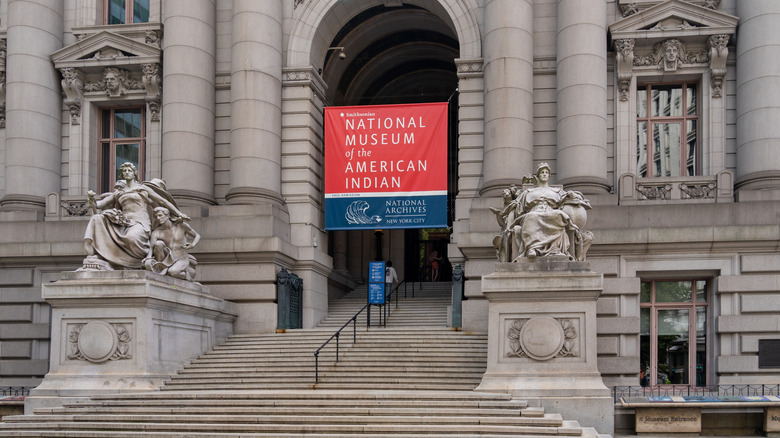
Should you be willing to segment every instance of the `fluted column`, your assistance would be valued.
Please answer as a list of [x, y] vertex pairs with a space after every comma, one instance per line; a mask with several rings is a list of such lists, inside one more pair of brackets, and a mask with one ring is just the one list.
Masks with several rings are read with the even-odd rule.
[[737, 174], [736, 188], [741, 189], [751, 189], [780, 188], [780, 155], [777, 150], [780, 145], [780, 103], [777, 96], [780, 92], [780, 12], [780, 2], [773, 0], [737, 1], [737, 14], [740, 20], [737, 48]]
[[607, 180], [607, 121], [606, 116], [607, 94], [606, 87], [607, 83], [606, 2], [602, 0], [558, 0], [557, 27], [557, 183], [565, 185], [569, 188], [592, 194], [607, 193], [610, 185]]
[[497, 195], [510, 183], [520, 184], [522, 175], [532, 173], [533, 163], [533, 2], [526, 0], [488, 0], [485, 6], [484, 69], [485, 95], [483, 179], [480, 195]]
[[163, 133], [162, 174], [169, 190], [180, 202], [205, 205], [214, 203], [215, 92], [216, 12], [215, 0], [204, 0], [196, 2], [189, 0], [167, 0], [162, 3], [162, 19], [165, 32], [163, 40], [163, 83], [162, 116]]
[[281, 136], [282, 20], [282, 0], [233, 0], [231, 92], [231, 136], [230, 177], [231, 187], [226, 196], [229, 203], [254, 203], [269, 202], [281, 204]]
[[59, 193], [61, 188], [62, 94], [60, 75], [53, 66], [49, 55], [62, 47], [63, 21], [63, 0], [10, 0], [8, 4], [6, 79], [6, 191], [0, 205], [4, 210], [44, 210], [46, 194], [53, 192]]

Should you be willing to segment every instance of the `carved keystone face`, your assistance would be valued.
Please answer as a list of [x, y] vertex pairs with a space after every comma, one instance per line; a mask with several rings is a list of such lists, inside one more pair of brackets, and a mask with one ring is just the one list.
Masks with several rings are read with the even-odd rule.
[[665, 57], [668, 62], [674, 62], [676, 61], [678, 56], [679, 50], [676, 45], [671, 45], [671, 44], [666, 47]]
[[106, 86], [111, 92], [115, 91], [119, 89], [119, 81], [113, 73], [107, 73], [105, 76], [105, 80]]

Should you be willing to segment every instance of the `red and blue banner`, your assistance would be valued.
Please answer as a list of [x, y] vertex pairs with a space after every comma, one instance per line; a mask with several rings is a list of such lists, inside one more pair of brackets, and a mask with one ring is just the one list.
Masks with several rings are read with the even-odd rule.
[[437, 103], [342, 107], [325, 107], [325, 230], [391, 229], [408, 228], [438, 228], [447, 226], [447, 102]]

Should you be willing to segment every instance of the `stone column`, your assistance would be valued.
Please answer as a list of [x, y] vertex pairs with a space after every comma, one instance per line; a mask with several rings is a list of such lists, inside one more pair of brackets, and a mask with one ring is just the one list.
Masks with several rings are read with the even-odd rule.
[[214, 0], [194, 2], [187, 0], [166, 0], [162, 5], [162, 20], [165, 31], [163, 42], [163, 80], [162, 117], [163, 131], [162, 176], [165, 180], [169, 191], [182, 203], [206, 205], [214, 203], [215, 94], [216, 9]]
[[607, 180], [607, 121], [606, 117], [607, 93], [606, 86], [607, 82], [606, 3], [602, 0], [586, 0], [578, 1], [558, 0], [557, 65], [557, 181], [571, 189], [593, 194], [607, 193], [611, 184]]
[[780, 155], [776, 152], [780, 140], [780, 104], [777, 99], [777, 94], [780, 89], [780, 28], [777, 24], [780, 19], [780, 2], [769, 0], [737, 1], [737, 14], [740, 18], [739, 33], [737, 43], [737, 189], [780, 189]]
[[480, 190], [481, 195], [498, 195], [503, 188], [512, 183], [521, 184], [522, 175], [533, 173], [533, 2], [526, 0], [488, 0], [485, 6], [484, 69], [485, 93], [483, 184]]
[[11, 0], [8, 4], [6, 80], [6, 153], [5, 160], [6, 192], [0, 203], [0, 207], [7, 210], [44, 210], [46, 194], [53, 192], [59, 193], [61, 184], [62, 99], [61, 76], [53, 67], [50, 54], [62, 47], [63, 21], [63, 2], [59, 0]]
[[231, 140], [230, 179], [231, 187], [226, 196], [228, 202], [237, 204], [270, 202], [282, 205], [281, 188], [281, 171], [282, 41], [282, 0], [234, 0], [232, 26], [231, 109]]

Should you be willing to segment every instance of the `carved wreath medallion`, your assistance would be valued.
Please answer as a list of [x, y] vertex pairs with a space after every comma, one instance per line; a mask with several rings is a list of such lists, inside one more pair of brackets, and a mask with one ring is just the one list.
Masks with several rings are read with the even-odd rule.
[[72, 326], [68, 334], [69, 353], [67, 357], [72, 360], [83, 360], [96, 363], [100, 363], [110, 360], [131, 359], [130, 348], [131, 336], [124, 324], [111, 324], [104, 321], [93, 321], [86, 324], [76, 324]]
[[577, 332], [573, 322], [569, 319], [557, 319], [546, 317], [535, 317], [528, 319], [518, 319], [513, 322], [507, 333], [510, 350], [507, 354], [508, 357], [528, 357], [535, 360], [542, 361], [551, 359], [555, 357], [578, 356], [574, 349]]

